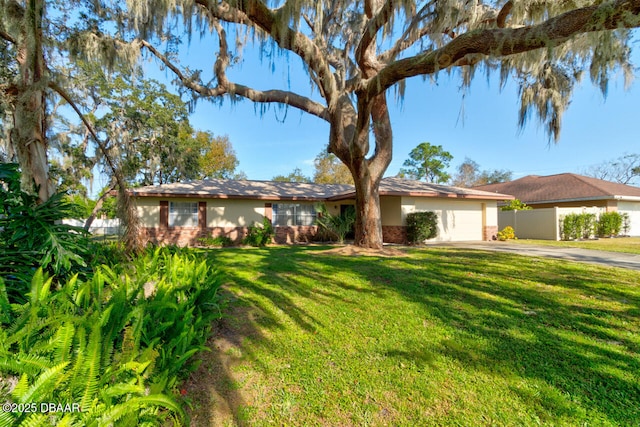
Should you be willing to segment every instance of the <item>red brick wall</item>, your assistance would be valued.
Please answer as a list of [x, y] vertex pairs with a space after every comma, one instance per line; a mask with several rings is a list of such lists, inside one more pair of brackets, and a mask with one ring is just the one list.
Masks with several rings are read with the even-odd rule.
[[488, 241], [495, 240], [497, 236], [498, 230], [498, 226], [484, 226], [483, 229], [483, 239], [484, 241]]
[[154, 228], [149, 227], [145, 228], [142, 228], [141, 232], [145, 241], [160, 244], [174, 244], [182, 246], [194, 246], [198, 243], [198, 239], [205, 236], [206, 233], [197, 227], [182, 227], [160, 228]]
[[235, 242], [233, 243], [239, 244], [246, 235], [248, 231], [248, 227], [216, 227], [212, 228], [207, 228], [207, 236], [214, 237], [225, 236], [229, 238]]
[[[238, 245], [246, 235], [248, 230], [246, 227], [219, 227], [202, 230], [196, 227], [173, 227], [169, 228], [142, 228], [144, 240], [159, 244], [176, 244], [182, 246], [194, 246], [199, 245], [198, 239], [207, 236], [213, 237], [226, 236], [232, 239]], [[274, 241], [278, 244], [288, 244], [313, 241], [317, 233], [317, 226], [297, 226], [293, 227], [274, 227]], [[384, 243], [407, 244], [406, 227], [402, 226], [382, 226]], [[484, 226], [483, 231], [483, 240], [488, 241], [495, 240], [498, 230], [498, 226]]]
[[289, 244], [299, 242], [311, 242], [317, 233], [317, 226], [279, 226], [274, 228], [275, 233], [274, 239], [277, 244]]
[[[233, 240], [235, 244], [240, 244], [242, 240], [246, 235], [248, 231], [248, 227], [218, 227], [202, 229], [195, 227], [184, 227], [158, 228], [148, 227], [141, 230], [143, 236], [146, 241], [158, 244], [176, 244], [182, 246], [195, 246], [200, 244], [198, 239], [209, 236], [211, 237], [226, 236]], [[317, 226], [298, 226], [294, 227], [274, 227], [274, 241], [279, 244], [288, 244], [300, 242], [308, 242], [312, 241], [317, 232]]]
[[407, 244], [406, 226], [382, 226], [383, 242], [387, 243], [402, 244]]

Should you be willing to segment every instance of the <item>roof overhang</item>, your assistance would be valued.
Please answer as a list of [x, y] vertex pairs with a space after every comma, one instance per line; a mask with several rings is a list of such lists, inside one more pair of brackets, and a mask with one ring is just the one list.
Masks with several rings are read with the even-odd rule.
[[281, 200], [290, 201], [322, 201], [327, 198], [320, 197], [290, 196], [272, 195], [233, 195], [221, 194], [199, 193], [178, 194], [176, 193], [150, 192], [137, 192], [134, 190], [128, 192], [133, 197], [167, 198], [206, 199], [227, 199], [250, 200], [254, 200], [277, 201]]
[[522, 201], [528, 205], [545, 204], [564, 203], [583, 202], [596, 201], [619, 200], [615, 198], [620, 196], [595, 196], [593, 197], [575, 198], [561, 199], [557, 199], [537, 201], [528, 201], [524, 200]]
[[616, 200], [623, 201], [640, 202], [640, 197], [636, 196], [614, 196]]
[[[515, 199], [515, 197], [510, 195], [498, 194], [495, 195], [491, 194], [484, 195], [476, 194], [468, 194], [454, 193], [434, 192], [388, 191], [382, 191], [378, 194], [381, 196], [400, 197], [421, 197], [436, 198], [459, 199], [490, 200], [498, 200], [498, 201]], [[325, 200], [330, 201], [337, 201], [349, 199], [353, 199], [357, 196], [354, 191], [349, 193], [330, 197]]]

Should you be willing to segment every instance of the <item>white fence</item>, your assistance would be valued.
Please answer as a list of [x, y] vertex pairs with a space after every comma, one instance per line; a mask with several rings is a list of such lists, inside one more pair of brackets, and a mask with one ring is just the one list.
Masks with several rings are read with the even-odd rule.
[[580, 214], [585, 213], [595, 214], [597, 216], [606, 211], [604, 207], [556, 207], [550, 208], [514, 211], [498, 211], [498, 226], [500, 230], [504, 229], [507, 225], [513, 227], [518, 238], [552, 240], [561, 240], [561, 222], [563, 217], [569, 214], [574, 213]]
[[[89, 232], [94, 235], [121, 235], [121, 225], [119, 219], [95, 219], [90, 227]], [[69, 219], [65, 219], [61, 223], [79, 227], [84, 227], [85, 221], [83, 220]]]

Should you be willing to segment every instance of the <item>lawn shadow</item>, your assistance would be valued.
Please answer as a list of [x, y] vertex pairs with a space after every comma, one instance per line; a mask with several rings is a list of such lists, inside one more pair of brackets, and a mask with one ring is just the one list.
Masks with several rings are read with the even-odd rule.
[[243, 426], [249, 425], [245, 415], [249, 407], [250, 397], [240, 391], [243, 379], [234, 369], [242, 362], [246, 350], [244, 339], [251, 337], [259, 337], [260, 333], [252, 322], [253, 315], [250, 307], [237, 300], [233, 294], [222, 288], [219, 292], [225, 308], [223, 318], [215, 322], [212, 328], [211, 335], [206, 345], [208, 350], [200, 353], [197, 360], [198, 367], [185, 382], [182, 389], [189, 404], [188, 412], [191, 426], [224, 426], [228, 425]]
[[[220, 291], [226, 306], [223, 319], [215, 323], [207, 346], [210, 350], [200, 354], [200, 365], [185, 385], [187, 394], [192, 400], [190, 414], [192, 426], [202, 426], [251, 425], [251, 419], [257, 409], [256, 401], [264, 406], [264, 395], [256, 395], [251, 386], [253, 379], [238, 367], [247, 363], [253, 364], [260, 373], [267, 370], [262, 361], [253, 354], [255, 344], [268, 349], [273, 345], [268, 336], [272, 332], [283, 328], [285, 322], [292, 322], [307, 333], [314, 333], [322, 324], [319, 320], [296, 304], [295, 299], [299, 298], [310, 299], [319, 304], [329, 304], [340, 296], [333, 292], [305, 284], [310, 279], [311, 273], [303, 270], [293, 255], [295, 249], [287, 247], [271, 247], [266, 249], [246, 248], [235, 248], [209, 251], [206, 256], [207, 261], [222, 274], [229, 286], [224, 286]], [[246, 276], [247, 271], [259, 272], [257, 277]], [[242, 268], [251, 261], [251, 269]]]
[[535, 402], [541, 421], [570, 416], [586, 410], [602, 415], [606, 421], [616, 424], [631, 424], [640, 417], [640, 405], [629, 405], [640, 401], [640, 387], [626, 373], [640, 372], [638, 339], [631, 335], [637, 328], [640, 305], [640, 293], [629, 286], [614, 288], [602, 287], [599, 282], [610, 283], [611, 270], [561, 262], [544, 262], [544, 271], [538, 259], [471, 250], [430, 248], [413, 251], [410, 257], [385, 258], [324, 255], [321, 248], [272, 247], [267, 249], [234, 249], [210, 252], [209, 260], [214, 265], [224, 265], [223, 273], [232, 284], [226, 318], [218, 325], [202, 364], [194, 376], [192, 384], [208, 384], [199, 406], [205, 407], [208, 420], [222, 416], [236, 425], [247, 425], [256, 400], [270, 397], [252, 395], [253, 390], [236, 367], [245, 362], [255, 364], [257, 370], [267, 370], [250, 350], [257, 345], [268, 348], [273, 345], [269, 335], [290, 323], [311, 334], [326, 325], [299, 303], [301, 299], [329, 307], [339, 304], [357, 311], [360, 297], [366, 293], [382, 299], [395, 295], [422, 307], [425, 314], [439, 321], [451, 330], [451, 337], [428, 348], [417, 341], [406, 342], [403, 346], [384, 350], [382, 355], [427, 370], [443, 358], [492, 375], [514, 375], [532, 379], [544, 385], [540, 390], [513, 389], [523, 402]]
[[[511, 373], [543, 381], [548, 387], [537, 395], [540, 407], [554, 416], [570, 416], [582, 407], [604, 415], [611, 423], [630, 424], [640, 419], [640, 388], [637, 375], [640, 371], [639, 345], [636, 336], [640, 303], [639, 288], [627, 285], [616, 288], [603, 287], [600, 283], [610, 283], [612, 270], [562, 262], [544, 262], [545, 270], [541, 272], [539, 260], [511, 255], [456, 249], [448, 250], [426, 249], [416, 257], [400, 258], [387, 263], [386, 281], [376, 280], [380, 274], [376, 268], [358, 268], [372, 284], [396, 290], [403, 298], [423, 305], [428, 313], [454, 329], [454, 338], [440, 342], [437, 352], [468, 367], [490, 373]], [[412, 359], [418, 364], [425, 364], [425, 351], [409, 347], [387, 353]], [[534, 278], [536, 283], [522, 286], [519, 281]], [[530, 400], [531, 396], [524, 392], [522, 400]]]

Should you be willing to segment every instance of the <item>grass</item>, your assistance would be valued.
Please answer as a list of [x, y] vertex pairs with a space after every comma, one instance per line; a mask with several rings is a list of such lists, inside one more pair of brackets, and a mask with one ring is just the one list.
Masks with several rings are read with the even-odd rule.
[[228, 276], [225, 293], [229, 301], [229, 315], [220, 325], [200, 368], [184, 389], [192, 405], [192, 425], [390, 426], [547, 425], [564, 426], [587, 425], [591, 426], [638, 425], [640, 409], [640, 272], [464, 249], [436, 248], [409, 250], [406, 256], [388, 257], [331, 255], [316, 247], [275, 247], [263, 249], [212, 250], [208, 255]]
[[540, 240], [526, 239], [511, 240], [509, 241], [521, 244], [532, 244], [550, 246], [563, 247], [578, 248], [598, 250], [629, 253], [636, 254], [640, 254], [640, 237], [626, 237], [622, 238], [604, 238], [595, 240], [577, 241], [562, 241]]

